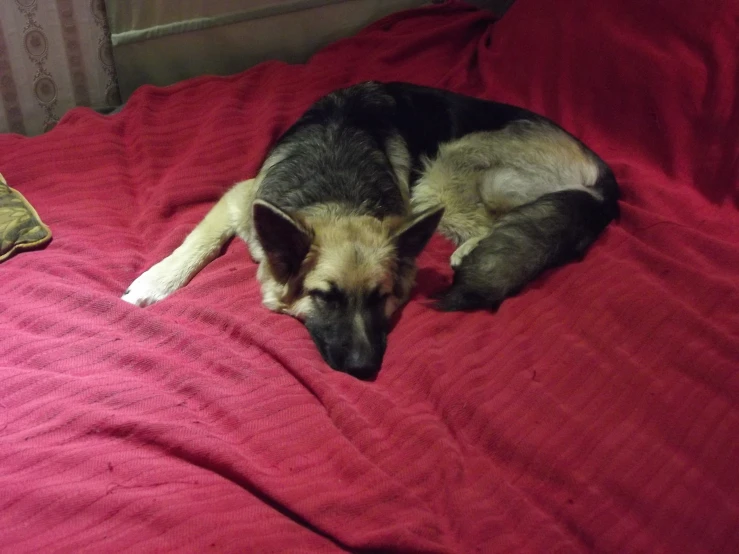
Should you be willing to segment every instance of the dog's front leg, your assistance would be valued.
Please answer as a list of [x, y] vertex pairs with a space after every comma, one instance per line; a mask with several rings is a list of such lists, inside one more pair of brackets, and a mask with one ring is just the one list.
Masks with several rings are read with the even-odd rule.
[[165, 298], [178, 289], [186, 284], [205, 266], [216, 257], [224, 244], [237, 233], [242, 237], [247, 234], [251, 219], [250, 210], [253, 193], [254, 179], [238, 183], [227, 192], [174, 252], [138, 277], [128, 288], [122, 297], [123, 301], [140, 306], [147, 306]]

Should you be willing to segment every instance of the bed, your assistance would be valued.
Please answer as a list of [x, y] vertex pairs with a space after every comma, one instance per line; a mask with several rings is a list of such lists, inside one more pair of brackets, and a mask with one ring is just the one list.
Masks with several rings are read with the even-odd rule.
[[[44, 248], [17, 253], [0, 266], [0, 550], [11, 552], [419, 552], [427, 553], [564, 552], [729, 553], [739, 545], [739, 241], [737, 62], [738, 8], [735, 2], [608, 0], [595, 6], [589, 1], [518, 0], [501, 20], [457, 0], [397, 13], [323, 49], [302, 66], [270, 61], [231, 77], [199, 77], [165, 88], [142, 86], [116, 116], [75, 108], [50, 132], [34, 138], [0, 135], [0, 173], [35, 209], [54, 237]], [[312, 101], [335, 88], [370, 79], [404, 80], [525, 106], [557, 121], [592, 147], [613, 167], [622, 187], [621, 214], [582, 261], [547, 273], [494, 313], [437, 313], [428, 299], [449, 283], [451, 243], [435, 236], [421, 257], [417, 287], [390, 337], [383, 368], [375, 382], [363, 382], [327, 368], [300, 323], [262, 308], [253, 264], [243, 243], [235, 241], [187, 286], [162, 302], [141, 310], [119, 299], [134, 277], [170, 252], [232, 183], [255, 174], [270, 144]]]

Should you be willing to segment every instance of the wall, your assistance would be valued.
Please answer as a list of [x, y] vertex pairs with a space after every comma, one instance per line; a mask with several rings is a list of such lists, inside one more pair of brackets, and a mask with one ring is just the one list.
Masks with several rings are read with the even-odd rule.
[[75, 106], [88, 106], [98, 109], [110, 108], [120, 104], [120, 99], [111, 50], [104, 0], [0, 0], [0, 132], [11, 132], [29, 135], [39, 134], [51, 128], [67, 110]]

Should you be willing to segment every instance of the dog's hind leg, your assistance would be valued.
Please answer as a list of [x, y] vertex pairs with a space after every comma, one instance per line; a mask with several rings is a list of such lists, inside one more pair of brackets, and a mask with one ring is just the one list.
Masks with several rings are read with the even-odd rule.
[[140, 306], [147, 306], [165, 298], [176, 290], [185, 285], [204, 267], [217, 256], [224, 244], [236, 234], [246, 239], [250, 234], [251, 202], [254, 192], [254, 178], [239, 183], [226, 192], [217, 203], [174, 252], [138, 277], [128, 288], [122, 297], [123, 301]]
[[[483, 308], [496, 309], [505, 298], [514, 294], [548, 267], [563, 264], [582, 255], [617, 213], [617, 185], [610, 170], [590, 151], [565, 132], [551, 124], [539, 121], [518, 121], [499, 131], [472, 134], [440, 148], [438, 157], [427, 165], [423, 180], [419, 180], [420, 197], [442, 190], [444, 203], [454, 207], [439, 228], [460, 245], [450, 259], [455, 273], [452, 287], [442, 297], [438, 304], [441, 309], [452, 310]], [[453, 232], [473, 220], [470, 215], [478, 213], [482, 206], [486, 210], [487, 218], [482, 232]]]

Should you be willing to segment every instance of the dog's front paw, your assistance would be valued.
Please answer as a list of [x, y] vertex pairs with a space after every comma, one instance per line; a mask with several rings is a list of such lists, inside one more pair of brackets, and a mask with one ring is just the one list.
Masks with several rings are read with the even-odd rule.
[[162, 262], [154, 266], [134, 280], [122, 296], [123, 301], [142, 307], [148, 306], [165, 298], [179, 288], [180, 284], [177, 276], [172, 274], [169, 270], [165, 262]]

